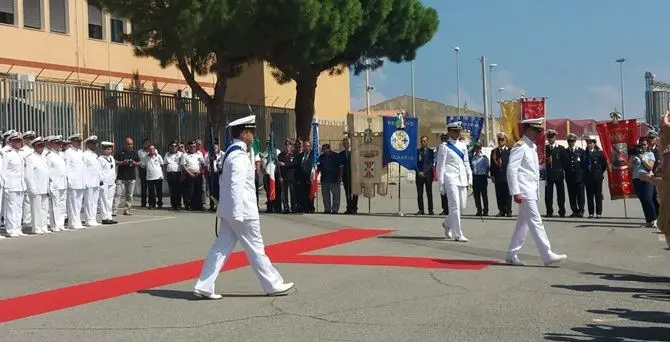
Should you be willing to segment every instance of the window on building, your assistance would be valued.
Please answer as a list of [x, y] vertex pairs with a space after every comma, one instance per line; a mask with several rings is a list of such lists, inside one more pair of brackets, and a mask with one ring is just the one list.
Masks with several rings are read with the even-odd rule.
[[125, 24], [123, 20], [121, 19], [116, 18], [112, 17], [110, 20], [110, 25], [111, 41], [114, 42], [118, 43], [122, 43], [123, 41], [125, 30]]
[[15, 12], [14, 0], [0, 0], [0, 24], [6, 24], [15, 25]]
[[102, 40], [103, 38], [102, 13], [100, 9], [92, 5], [88, 5], [88, 32], [89, 38]]
[[68, 17], [67, 12], [67, 0], [50, 0], [50, 28], [51, 32], [62, 33], [67, 33], [67, 27], [68, 29], [67, 20]]
[[38, 29], [42, 29], [42, 9], [41, 0], [23, 0], [24, 27]]

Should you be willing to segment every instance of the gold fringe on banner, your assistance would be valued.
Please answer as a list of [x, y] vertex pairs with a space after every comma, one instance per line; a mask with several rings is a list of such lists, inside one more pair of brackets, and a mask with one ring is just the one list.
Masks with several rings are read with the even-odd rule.
[[509, 148], [517, 141], [521, 138], [519, 132], [519, 125], [521, 118], [521, 103], [519, 99], [513, 100], [503, 101], [500, 103], [501, 109], [501, 124], [503, 132], [507, 135], [508, 140], [507, 141]]

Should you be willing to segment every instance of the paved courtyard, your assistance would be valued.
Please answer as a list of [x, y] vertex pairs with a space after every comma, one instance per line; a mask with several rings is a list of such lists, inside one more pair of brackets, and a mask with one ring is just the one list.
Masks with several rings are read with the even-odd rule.
[[[501, 264], [514, 227], [514, 218], [464, 216], [464, 231], [470, 242], [445, 241], [439, 216], [397, 216], [397, 188], [391, 187], [389, 197], [372, 199], [370, 216], [366, 199], [361, 199], [359, 216], [329, 215], [263, 215], [261, 220], [268, 253], [286, 280], [297, 284], [288, 297], [265, 297], [241, 253], [233, 257], [217, 282], [217, 290], [226, 296], [221, 301], [197, 301], [190, 293], [202, 261], [214, 237], [214, 214], [139, 210], [131, 217], [119, 217], [120, 225], [0, 241], [0, 341], [13, 341], [427, 341], [670, 341], [670, 252], [654, 229], [640, 227], [642, 215], [638, 200], [627, 200], [628, 219], [624, 217], [623, 201], [605, 201], [604, 217], [600, 220], [561, 218], [545, 219], [552, 247], [570, 258], [556, 267], [543, 267], [530, 235], [520, 257], [528, 266], [516, 267]], [[402, 212], [417, 212], [414, 186], [409, 184], [402, 188]], [[498, 213], [490, 186], [491, 214]], [[475, 213], [472, 201], [466, 213]]]

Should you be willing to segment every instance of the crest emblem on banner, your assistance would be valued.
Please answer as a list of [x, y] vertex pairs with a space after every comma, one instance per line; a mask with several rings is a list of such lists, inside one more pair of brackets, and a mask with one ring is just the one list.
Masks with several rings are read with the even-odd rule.
[[396, 131], [392, 133], [390, 142], [393, 149], [397, 151], [403, 151], [408, 148], [410, 139], [408, 134], [404, 130], [406, 126], [403, 111], [397, 114], [395, 125]]

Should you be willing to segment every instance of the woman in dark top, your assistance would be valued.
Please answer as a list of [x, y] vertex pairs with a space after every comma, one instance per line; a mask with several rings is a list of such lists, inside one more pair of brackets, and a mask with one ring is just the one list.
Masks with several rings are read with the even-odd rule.
[[602, 185], [607, 164], [604, 154], [596, 144], [596, 139], [591, 137], [586, 137], [587, 147], [584, 154], [582, 169], [584, 182], [586, 190], [587, 203], [589, 218], [594, 218], [594, 203], [595, 205], [595, 217], [600, 218], [602, 214], [602, 206], [603, 198]]

